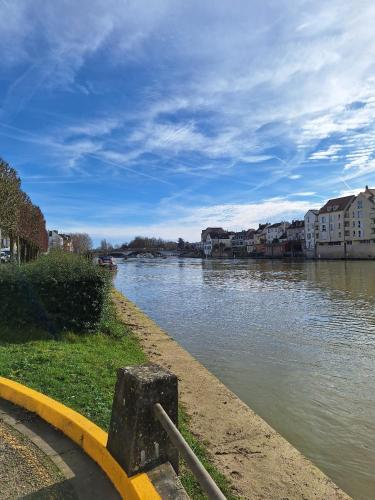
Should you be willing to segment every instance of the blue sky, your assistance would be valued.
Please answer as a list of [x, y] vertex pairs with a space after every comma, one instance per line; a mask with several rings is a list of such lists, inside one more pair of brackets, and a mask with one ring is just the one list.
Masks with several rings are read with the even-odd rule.
[[327, 198], [358, 191], [366, 184], [375, 185], [375, 5], [372, 1], [246, 0], [106, 0], [58, 0], [0, 0], [1, 35], [0, 50], [0, 155], [20, 171], [24, 188], [45, 213], [49, 227], [65, 231], [87, 231], [97, 240], [105, 237], [115, 242], [123, 242], [138, 234], [198, 240], [201, 227], [220, 225], [230, 229], [254, 227], [258, 223], [302, 216], [308, 208], [319, 208]]

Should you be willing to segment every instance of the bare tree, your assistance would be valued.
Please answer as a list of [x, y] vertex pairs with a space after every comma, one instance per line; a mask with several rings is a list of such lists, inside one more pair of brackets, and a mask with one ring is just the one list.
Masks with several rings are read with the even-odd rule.
[[72, 240], [74, 253], [83, 254], [85, 254], [91, 250], [93, 245], [91, 237], [86, 233], [71, 233], [70, 236]]
[[101, 240], [100, 249], [100, 251], [104, 252], [108, 252], [112, 250], [113, 248], [113, 247], [106, 239], [102, 239], [104, 240]]

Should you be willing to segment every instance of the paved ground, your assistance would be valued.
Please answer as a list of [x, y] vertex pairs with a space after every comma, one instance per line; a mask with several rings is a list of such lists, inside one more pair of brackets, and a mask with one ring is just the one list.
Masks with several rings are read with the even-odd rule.
[[100, 469], [84, 452], [61, 433], [33, 414], [0, 399], [0, 499], [16, 499], [21, 498], [29, 500], [45, 499], [84, 500], [116, 500], [120, 498], [113, 486]]

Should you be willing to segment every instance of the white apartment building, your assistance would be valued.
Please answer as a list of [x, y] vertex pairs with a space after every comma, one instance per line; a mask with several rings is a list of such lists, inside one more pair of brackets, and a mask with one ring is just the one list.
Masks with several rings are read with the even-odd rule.
[[49, 230], [48, 233], [48, 250], [55, 249], [63, 249], [64, 241], [63, 236], [59, 235], [57, 230]]
[[266, 242], [269, 244], [275, 241], [275, 240], [279, 240], [285, 238], [286, 240], [286, 230], [290, 225], [290, 223], [286, 222], [280, 222], [268, 226], [266, 229]]
[[318, 218], [318, 235], [316, 249], [316, 256], [319, 258], [343, 258], [346, 256], [345, 233], [347, 229], [348, 222], [345, 218], [348, 208], [356, 198], [354, 194], [350, 196], [342, 197], [329, 200], [319, 211]]
[[231, 248], [231, 243], [232, 233], [229, 233], [221, 228], [208, 228], [202, 232], [202, 242], [204, 255], [207, 257], [213, 256], [211, 255], [216, 252], [220, 254], [224, 254], [225, 249]]
[[310, 258], [314, 258], [315, 254], [316, 244], [318, 232], [318, 218], [319, 210], [315, 209], [311, 209], [306, 213], [304, 217], [305, 227], [305, 251], [306, 257]]

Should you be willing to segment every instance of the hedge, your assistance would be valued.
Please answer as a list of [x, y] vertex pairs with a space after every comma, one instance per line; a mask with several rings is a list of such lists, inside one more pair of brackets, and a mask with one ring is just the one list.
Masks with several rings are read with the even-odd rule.
[[108, 296], [110, 280], [109, 274], [83, 257], [59, 252], [52, 253], [20, 268], [4, 265], [0, 266], [0, 321], [5, 320], [10, 323], [20, 325], [27, 323], [34, 322], [54, 331], [71, 330], [77, 332], [93, 330], [101, 320]]

